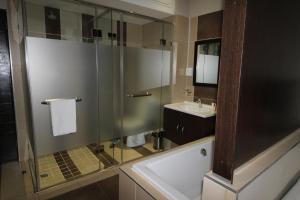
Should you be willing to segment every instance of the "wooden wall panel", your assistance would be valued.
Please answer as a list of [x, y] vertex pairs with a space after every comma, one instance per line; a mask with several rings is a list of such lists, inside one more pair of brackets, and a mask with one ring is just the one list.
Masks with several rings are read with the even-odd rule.
[[300, 4], [294, 4], [288, 1], [279, 3], [269, 0], [262, 0], [260, 1], [248, 1], [247, 6], [247, 16], [245, 34], [245, 44], [243, 54], [243, 58], [240, 95], [238, 120], [237, 125], [236, 152], [235, 159], [235, 167], [239, 166], [267, 148], [300, 127], [300, 61], [299, 57], [300, 47], [300, 42], [298, 38], [300, 34], [300, 25], [298, 19], [300, 19]]
[[7, 20], [6, 11], [0, 8], [0, 164], [3, 163], [13, 161], [17, 161], [18, 159], [17, 135], [16, 128], [16, 124], [14, 108], [14, 97], [12, 85], [12, 79], [10, 57], [10, 52], [8, 40]]
[[219, 11], [211, 13], [204, 15], [202, 15], [198, 17], [198, 27], [197, 36], [198, 40], [200, 40], [212, 38], [218, 38], [222, 37], [222, 25], [223, 11]]
[[[223, 11], [219, 11], [211, 13], [204, 15], [202, 15], [198, 17], [197, 38], [197, 40], [202, 40], [212, 38], [218, 38], [222, 37], [222, 31], [223, 15]], [[206, 98], [216, 100], [217, 98], [217, 92], [218, 88], [216, 87], [199, 86], [195, 86], [194, 89], [194, 98], [196, 99], [201, 98], [205, 99]]]
[[216, 129], [216, 140], [213, 171], [218, 174], [228, 179], [232, 179], [233, 170], [254, 157], [289, 134], [300, 126], [300, 61], [299, 57], [300, 43], [298, 39], [300, 32], [300, 25], [296, 19], [300, 19], [300, 4], [292, 4], [287, 2], [279, 3], [270, 0], [252, 1], [225, 0], [225, 4], [222, 41], [222, 50], [220, 72]]
[[239, 91], [242, 59], [242, 54], [244, 38], [244, 25], [246, 14], [246, 0], [237, 1], [233, 0], [225, 0], [225, 8], [223, 14], [223, 23], [222, 44], [219, 74], [217, 114], [216, 117], [216, 131], [215, 135], [216, 139], [213, 169], [214, 172], [228, 179], [231, 179], [234, 168], [234, 161], [236, 138], [236, 127], [238, 112]]

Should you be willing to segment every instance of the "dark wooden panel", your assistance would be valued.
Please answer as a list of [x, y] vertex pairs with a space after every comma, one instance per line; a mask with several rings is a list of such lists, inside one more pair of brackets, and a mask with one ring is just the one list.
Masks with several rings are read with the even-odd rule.
[[94, 16], [85, 14], [82, 14], [82, 38], [84, 42], [93, 42], [93, 36], [94, 20]]
[[194, 89], [194, 95], [195, 99], [202, 98], [214, 99], [215, 101], [217, 98], [217, 93], [218, 89], [215, 87], [198, 86], [195, 86]]
[[216, 125], [215, 144], [215, 148], [213, 170], [216, 173], [228, 179], [231, 179], [234, 168], [233, 159], [234, 161], [236, 138], [236, 129], [238, 106], [240, 81], [242, 58], [241, 56], [243, 48], [244, 34], [244, 27], [246, 8], [246, 0], [237, 1], [233, 0], [225, 0], [225, 8], [223, 14], [223, 30], [221, 55], [219, 76], [217, 114]]
[[180, 141], [180, 137], [178, 137], [178, 130], [180, 125], [183, 124], [182, 114], [173, 110], [165, 108], [164, 111], [164, 123], [165, 137], [177, 144], [184, 143], [186, 143], [186, 141]]
[[164, 123], [165, 137], [172, 141], [173, 142], [179, 145], [185, 144], [207, 136], [212, 135], [214, 134], [215, 126], [215, 117], [205, 118], [196, 117], [196, 116], [176, 111], [171, 109], [165, 108], [164, 111]]
[[197, 39], [200, 40], [212, 38], [217, 38], [222, 37], [222, 27], [223, 15], [223, 11], [219, 11], [211, 13], [204, 15], [202, 15], [198, 17], [198, 26]]
[[60, 10], [55, 8], [47, 7], [44, 8], [45, 12], [45, 18], [46, 34], [46, 38], [55, 39], [61, 39], [60, 14]]
[[300, 40], [298, 39], [300, 34], [300, 25], [297, 19], [300, 19], [300, 3], [295, 4], [288, 1], [281, 3], [268, 0], [263, 0], [259, 1], [248, 1], [247, 6], [247, 12], [244, 49], [240, 92], [239, 111], [237, 127], [236, 152], [235, 159], [235, 167], [239, 166], [278, 141], [300, 127], [300, 61], [299, 57], [300, 47]]
[[300, 19], [300, 4], [280, 3], [269, 0], [255, 1], [244, 1], [227, 0], [225, 4], [223, 30], [222, 50], [218, 99], [218, 111], [216, 129], [216, 144], [213, 171], [218, 174], [228, 179], [232, 178], [233, 170], [288, 135], [300, 126], [300, 67], [300, 61], [299, 57], [300, 45], [298, 38], [300, 33], [300, 25], [295, 19]]
[[[223, 15], [223, 11], [217, 11], [219, 12], [215, 12], [204, 15], [198, 17], [198, 25], [197, 29], [198, 31], [197, 36], [197, 40], [202, 40], [212, 38], [218, 38], [222, 37], [222, 27]], [[194, 88], [194, 93], [195, 99], [200, 98], [217, 99], [217, 89], [216, 87], [196, 86]]]
[[0, 8], [0, 163], [6, 162], [13, 161], [18, 159], [17, 144], [16, 127], [15, 120], [13, 96], [11, 76], [11, 71], [9, 50], [8, 37], [7, 31], [6, 12]]

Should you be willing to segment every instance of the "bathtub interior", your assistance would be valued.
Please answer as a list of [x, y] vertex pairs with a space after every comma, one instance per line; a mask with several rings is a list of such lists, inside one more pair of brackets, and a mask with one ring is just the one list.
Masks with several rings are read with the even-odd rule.
[[[210, 140], [189, 146], [187, 148], [176, 150], [161, 156], [155, 157], [151, 159], [143, 161], [134, 165], [133, 168], [136, 172], [142, 175], [151, 182], [153, 183], [170, 196], [172, 196], [172, 199], [183, 199], [184, 195], [185, 199], [200, 199], [202, 187], [202, 181], [205, 174], [210, 171], [212, 167], [213, 153], [214, 140], [212, 139]], [[202, 148], [206, 150], [206, 157], [201, 152]]]

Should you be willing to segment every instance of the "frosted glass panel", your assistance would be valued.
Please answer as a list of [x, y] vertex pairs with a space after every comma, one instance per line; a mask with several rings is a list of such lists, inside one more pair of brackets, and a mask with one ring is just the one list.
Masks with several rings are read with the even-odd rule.
[[[124, 112], [123, 126], [124, 135], [133, 135], [141, 133], [150, 132], [159, 128], [160, 122], [161, 86], [170, 86], [170, 51], [165, 51], [154, 49], [146, 49], [129, 47], [125, 47], [124, 55], [125, 59], [124, 68], [125, 89]], [[146, 94], [146, 92], [153, 94], [150, 96], [132, 97], [129, 95], [142, 94]]]
[[[162, 55], [162, 50], [152, 49], [146, 49], [130, 47], [126, 47], [125, 50], [125, 60], [126, 72], [128, 76], [126, 80], [127, 91], [136, 92], [148, 90], [158, 88], [164, 86], [170, 85], [170, 73], [164, 73], [162, 78], [162, 71], [170, 71], [170, 52], [166, 51]], [[164, 64], [163, 66], [162, 61]]]
[[202, 54], [198, 54], [197, 64], [196, 69], [196, 82], [201, 83], [205, 82], [204, 81], [204, 69], [205, 59], [205, 55]]
[[109, 140], [120, 137], [120, 127], [118, 124], [120, 121], [119, 117], [120, 93], [120, 83], [118, 78], [119, 76], [119, 48], [101, 44], [98, 42], [97, 50], [98, 54], [99, 78], [99, 111], [100, 119], [99, 123], [100, 127], [100, 140], [101, 142]]
[[196, 82], [199, 83], [217, 84], [218, 73], [219, 57], [219, 56], [210, 55], [198, 54], [197, 60], [196, 73]]
[[[29, 79], [30, 93], [33, 121], [34, 136], [36, 151], [38, 156], [86, 145], [94, 142], [98, 140], [97, 135], [97, 112], [98, 108], [97, 95], [97, 75], [95, 45], [93, 44], [68, 41], [26, 37], [27, 59], [27, 64]], [[77, 103], [77, 132], [69, 135], [55, 137], [52, 135], [49, 105], [42, 105], [41, 101], [48, 99], [61, 98], [73, 98], [75, 97], [82, 98], [82, 101]]]
[[219, 57], [220, 56], [209, 55], [205, 55], [204, 76], [204, 83], [215, 84], [217, 84], [218, 73]]

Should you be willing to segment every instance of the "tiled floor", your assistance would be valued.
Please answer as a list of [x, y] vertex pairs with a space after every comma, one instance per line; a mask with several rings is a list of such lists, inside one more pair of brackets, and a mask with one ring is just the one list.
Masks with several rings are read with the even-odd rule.
[[[123, 162], [127, 162], [146, 156], [150, 155], [159, 151], [153, 148], [153, 143], [149, 142], [141, 146], [133, 148], [130, 148], [125, 145], [123, 147]], [[122, 154], [121, 147], [118, 145], [117, 145], [113, 148], [110, 147], [111, 143], [112, 142], [103, 142], [105, 143], [101, 143], [104, 147], [104, 151], [107, 153], [117, 161], [120, 163], [122, 163]]]
[[[24, 176], [20, 167], [19, 163], [15, 162], [3, 164], [0, 169], [1, 169], [0, 178], [1, 176], [0, 187], [0, 199], [3, 200], [27, 200], [25, 199], [31, 200], [36, 199], [33, 194], [32, 196], [28, 194], [28, 190], [25, 183]], [[115, 175], [101, 181], [78, 189], [53, 198], [52, 200], [118, 200], [118, 175]]]
[[61, 171], [59, 166], [54, 157], [54, 155], [48, 155], [38, 159], [39, 170], [40, 174], [40, 184], [41, 188], [45, 188], [50, 186], [58, 184], [65, 181], [65, 179]]
[[91, 150], [87, 147], [83, 147], [81, 148], [68, 151], [69, 154], [74, 163], [77, 167], [79, 171], [80, 171], [82, 175], [90, 173], [104, 168], [104, 164], [100, 162], [99, 161], [99, 160]]
[[[104, 151], [106, 152], [112, 157], [120, 163], [122, 163], [122, 156], [121, 158], [122, 151], [120, 147], [118, 146], [116, 146], [113, 148], [110, 147], [111, 143], [112, 142], [106, 142], [101, 144], [104, 145]], [[133, 149], [132, 148], [128, 148], [124, 147], [123, 152], [123, 162], [128, 162], [128, 161], [136, 159], [141, 157], [144, 156]]]
[[144, 145], [142, 146], [147, 149], [153, 153], [158, 153], [156, 152], [160, 151], [153, 148], [153, 143], [151, 142], [149, 142]]
[[83, 147], [71, 150], [58, 152], [51, 155], [48, 155], [38, 158], [39, 171], [40, 187], [42, 189], [64, 182], [67, 180], [70, 180], [82, 175], [88, 174], [90, 173], [104, 168], [104, 166], [95, 155], [88, 147]]
[[[106, 141], [108, 142], [103, 142], [99, 147], [97, 144], [93, 144], [83, 147], [75, 149], [64, 151], [58, 152], [51, 155], [48, 155], [38, 158], [39, 172], [40, 188], [43, 189], [47, 188], [51, 186], [59, 184], [68, 180], [71, 180], [79, 176], [91, 173], [100, 170], [122, 163], [122, 151], [119, 145], [115, 145], [113, 148], [110, 141]], [[153, 148], [152, 142], [149, 142], [144, 145], [139, 147], [133, 148], [129, 148], [124, 145], [123, 154], [123, 162], [126, 162], [150, 155], [158, 151]]]

